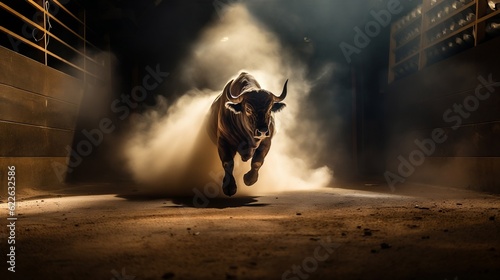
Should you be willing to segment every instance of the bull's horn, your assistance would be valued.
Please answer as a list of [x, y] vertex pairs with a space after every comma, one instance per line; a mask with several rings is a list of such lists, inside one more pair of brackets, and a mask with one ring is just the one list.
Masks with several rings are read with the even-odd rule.
[[231, 93], [230, 89], [232, 84], [234, 80], [231, 80], [231, 81], [227, 83], [224, 90], [225, 92], [225, 94], [228, 100], [235, 103], [240, 103], [242, 100], [242, 96], [240, 95], [236, 97], [234, 97]]
[[287, 87], [288, 79], [287, 79], [284, 85], [283, 90], [280, 96], [279, 97], [275, 97], [275, 101], [277, 102], [281, 102], [282, 101], [286, 98], [287, 94]]

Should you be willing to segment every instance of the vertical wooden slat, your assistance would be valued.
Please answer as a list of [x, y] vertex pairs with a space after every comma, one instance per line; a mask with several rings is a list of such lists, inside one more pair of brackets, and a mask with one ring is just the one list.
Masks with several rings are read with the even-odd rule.
[[47, 28], [47, 18], [48, 20], [46, 8], [47, 3], [46, 1], [48, 0], [43, 0], [42, 3], [44, 11], [44, 21], [43, 25], [44, 29], [44, 41], [43, 39], [44, 45], [44, 60], [46, 67], [48, 64], [48, 56], [47, 49], [49, 41], [48, 37]]

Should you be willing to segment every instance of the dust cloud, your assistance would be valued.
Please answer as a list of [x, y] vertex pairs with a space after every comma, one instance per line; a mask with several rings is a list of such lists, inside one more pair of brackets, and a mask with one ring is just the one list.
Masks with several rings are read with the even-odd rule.
[[321, 134], [321, 129], [313, 119], [297, 119], [302, 105], [311, 93], [310, 91], [315, 82], [306, 80], [306, 68], [284, 49], [274, 35], [252, 17], [243, 4], [237, 4], [227, 9], [223, 18], [214, 20], [213, 24], [205, 29], [191, 50], [191, 55], [183, 64], [180, 70], [169, 78], [178, 79], [180, 83], [192, 85], [193, 89], [185, 93], [174, 104], [167, 104], [164, 98], [159, 97], [156, 107], [141, 115], [133, 117], [130, 135], [123, 148], [126, 164], [136, 182], [142, 186], [140, 191], [160, 193], [165, 195], [188, 196], [201, 193], [208, 197], [223, 196], [221, 185], [224, 172], [214, 144], [209, 140], [203, 124], [210, 105], [228, 81], [244, 70], [255, 76], [263, 88], [280, 95], [285, 79], [289, 79], [288, 89], [287, 106], [283, 111], [275, 114], [276, 130], [271, 149], [260, 172], [259, 179], [255, 185], [249, 187], [244, 184], [242, 177], [250, 169], [250, 161], [244, 164], [236, 154], [234, 175], [238, 185], [237, 195], [257, 195], [272, 192], [307, 190], [324, 187], [333, 182], [333, 171], [326, 167], [312, 168], [316, 163], [314, 156], [320, 153], [324, 144], [315, 136]]

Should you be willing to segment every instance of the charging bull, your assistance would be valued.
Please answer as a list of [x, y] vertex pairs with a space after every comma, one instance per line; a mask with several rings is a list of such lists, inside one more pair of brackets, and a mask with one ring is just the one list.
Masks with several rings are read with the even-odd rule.
[[208, 133], [212, 141], [217, 147], [219, 156], [225, 172], [222, 188], [225, 195], [231, 196], [236, 193], [237, 187], [233, 172], [235, 156], [237, 152], [245, 162], [252, 158], [251, 169], [244, 176], [244, 181], [247, 186], [253, 185], [258, 179], [258, 171], [262, 167], [264, 160], [270, 149], [275, 127], [272, 113], [281, 111], [286, 105], [282, 102], [287, 94], [287, 80], [284, 85], [283, 90], [280, 96], [276, 96], [269, 91], [262, 89], [254, 77], [248, 73], [242, 72], [237, 78], [228, 82], [223, 91], [215, 100], [210, 108], [208, 123]]

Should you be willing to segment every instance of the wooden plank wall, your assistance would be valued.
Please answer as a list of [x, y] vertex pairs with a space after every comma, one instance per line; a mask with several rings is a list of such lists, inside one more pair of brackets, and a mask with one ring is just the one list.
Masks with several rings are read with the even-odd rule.
[[[465, 100], [471, 100], [477, 87], [482, 84], [477, 77], [481, 76], [487, 79], [491, 74], [493, 83], [500, 82], [500, 57], [498, 53], [500, 46], [500, 38], [496, 38], [436, 64], [432, 65], [413, 75], [389, 85], [386, 112], [389, 135], [387, 162], [387, 170], [396, 174], [401, 161], [396, 158], [400, 155], [407, 159], [413, 150], [418, 149], [413, 141], [429, 138], [434, 128], [442, 128], [448, 137], [444, 143], [436, 145], [436, 151], [426, 158], [422, 165], [415, 167], [415, 171], [407, 180], [418, 182], [487, 191], [500, 193], [500, 125], [500, 84], [494, 86], [495, 91], [485, 100], [480, 100], [477, 109], [465, 117], [461, 117], [462, 123], [457, 129], [453, 128], [455, 122], [445, 121], [443, 114], [457, 104], [463, 105]], [[480, 93], [485, 94], [488, 89], [482, 88]]]
[[7, 167], [12, 165], [16, 166], [16, 179], [18, 188], [29, 187], [41, 189], [48, 189], [58, 187], [65, 182], [55, 172], [53, 165], [65, 166], [68, 153], [65, 148], [72, 144], [80, 102], [83, 94], [83, 86], [82, 81], [0, 46], [0, 181], [2, 185], [1, 190], [6, 190], [6, 179]]

